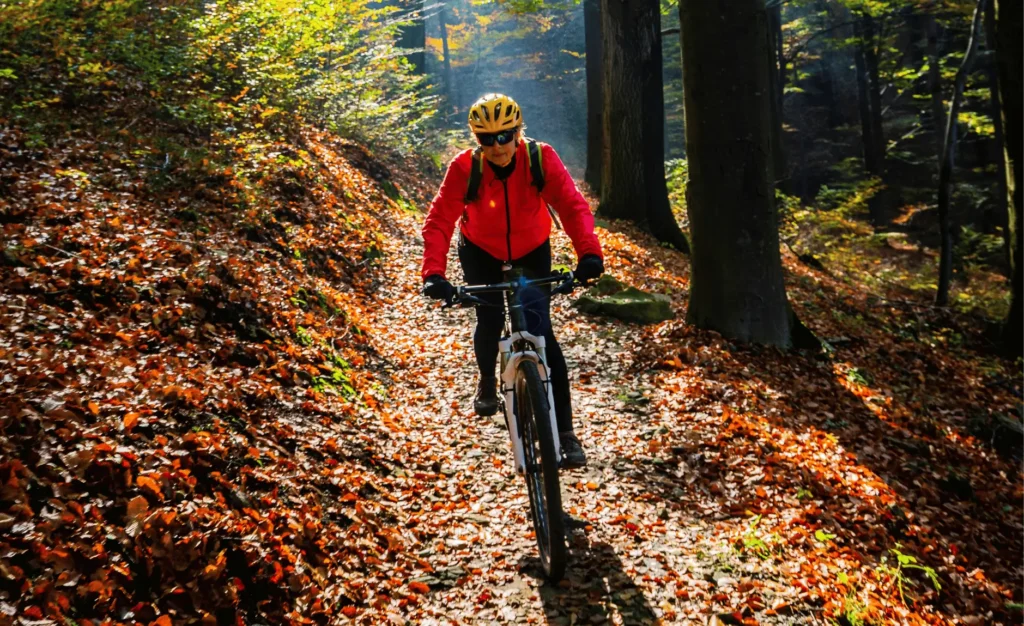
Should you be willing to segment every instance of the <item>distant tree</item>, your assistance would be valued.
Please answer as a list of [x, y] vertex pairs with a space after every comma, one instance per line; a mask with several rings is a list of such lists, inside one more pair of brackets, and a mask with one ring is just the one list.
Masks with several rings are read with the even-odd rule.
[[451, 62], [451, 56], [447, 28], [447, 14], [446, 7], [442, 6], [438, 14], [441, 39], [442, 45], [443, 69], [446, 103], [446, 121], [450, 121], [451, 114], [456, 103], [456, 92], [453, 84]]
[[780, 255], [776, 208], [773, 191], [772, 132], [771, 52], [765, 0], [730, 0], [726, 2], [682, 2], [680, 6], [689, 180], [687, 188], [687, 203], [692, 239], [690, 294], [687, 319], [692, 324], [717, 331], [732, 339], [784, 347], [817, 345], [810, 333], [797, 321], [788, 304]]
[[1004, 351], [1012, 355], [1021, 356], [1024, 350], [1024, 235], [1022, 216], [1024, 209], [1024, 179], [1024, 162], [1022, 152], [1024, 148], [1024, 83], [1022, 79], [1024, 52], [1021, 34], [1024, 27], [1024, 5], [1018, 0], [996, 0], [996, 47], [1003, 121], [1010, 239], [1011, 285], [1011, 308], [1003, 326], [1002, 338]]
[[604, 98], [603, 127], [605, 159], [601, 177], [601, 198], [598, 214], [604, 217], [631, 220], [643, 226], [657, 238], [684, 252], [690, 251], [686, 238], [676, 222], [669, 203], [664, 170], [664, 112], [659, 0], [601, 0], [603, 60], [603, 94]]
[[584, 9], [586, 64], [587, 122], [587, 158], [584, 179], [595, 192], [600, 192], [604, 153], [603, 135], [603, 109], [604, 105], [602, 83], [603, 81], [600, 0], [584, 0]]
[[[995, 144], [997, 148], [996, 167], [998, 181], [996, 202], [997, 210], [997, 219], [1003, 231], [1007, 264], [1009, 268], [1010, 240], [1007, 215], [1007, 183], [1005, 175], [1005, 161], [1004, 134], [1002, 120], [1002, 109], [999, 92], [998, 81], [998, 62], [985, 62], [985, 68], [990, 96], [990, 108], [993, 125]], [[984, 27], [987, 53], [991, 55], [995, 53], [996, 43], [995, 4], [993, 0], [986, 4]]]
[[866, 171], [870, 174], [881, 177], [884, 173], [885, 141], [882, 129], [881, 104], [878, 62], [878, 56], [876, 48], [875, 21], [871, 15], [865, 13], [854, 23], [854, 32], [858, 42], [854, 51], [858, 90], [858, 105], [860, 114], [863, 140], [863, 156]]
[[425, 0], [392, 0], [388, 4], [399, 8], [399, 16], [407, 22], [400, 29], [400, 34], [398, 43], [399, 47], [412, 50], [406, 57], [412, 64], [416, 74], [425, 74], [425, 56], [426, 32], [423, 11], [425, 4]]
[[963, 92], [974, 61], [981, 33], [981, 25], [983, 20], [985, 0], [979, 0], [974, 12], [971, 33], [967, 49], [955, 79], [946, 126], [939, 171], [938, 208], [940, 223], [941, 243], [939, 276], [936, 303], [940, 305], [948, 304], [953, 258], [953, 233], [950, 215], [950, 208], [952, 192], [952, 177], [956, 154], [958, 121]]

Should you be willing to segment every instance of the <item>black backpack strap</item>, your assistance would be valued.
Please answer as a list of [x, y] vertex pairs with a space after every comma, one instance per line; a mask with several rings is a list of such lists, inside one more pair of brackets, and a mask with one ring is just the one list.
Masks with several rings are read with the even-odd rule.
[[542, 192], [545, 185], [545, 180], [542, 162], [542, 153], [541, 144], [534, 140], [526, 139], [527, 149], [527, 157], [533, 185], [537, 188], [538, 192]]
[[471, 165], [464, 201], [467, 205], [476, 200], [479, 188], [483, 175], [484, 160], [482, 154], [482, 149], [478, 146], [472, 154]]
[[[536, 187], [539, 193], [543, 191], [545, 184], [545, 179], [542, 161], [542, 148], [541, 143], [531, 139], [526, 139], [527, 147], [527, 157], [532, 180], [532, 184]], [[550, 206], [545, 203], [549, 213], [556, 227], [561, 231], [562, 227], [557, 216]]]

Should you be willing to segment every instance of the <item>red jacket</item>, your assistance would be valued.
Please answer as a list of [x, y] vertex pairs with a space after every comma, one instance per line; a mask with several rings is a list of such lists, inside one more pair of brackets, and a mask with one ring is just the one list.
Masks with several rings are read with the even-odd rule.
[[[472, 160], [472, 150], [464, 150], [452, 160], [439, 190], [431, 204], [421, 232], [424, 240], [423, 279], [433, 274], [446, 275], [448, 250], [456, 222], [465, 213], [466, 219], [461, 220], [461, 230], [465, 237], [497, 259], [503, 260], [520, 258], [541, 245], [550, 236], [552, 221], [544, 203], [550, 204], [557, 214], [576, 251], [577, 258], [591, 253], [603, 257], [600, 244], [594, 232], [594, 220], [588, 205], [553, 148], [546, 144], [541, 144], [545, 183], [542, 195], [531, 183], [525, 141], [521, 141], [516, 153], [516, 168], [503, 186], [489, 165], [485, 165], [476, 200], [468, 205], [464, 202]], [[506, 209], [506, 184], [508, 204]]]

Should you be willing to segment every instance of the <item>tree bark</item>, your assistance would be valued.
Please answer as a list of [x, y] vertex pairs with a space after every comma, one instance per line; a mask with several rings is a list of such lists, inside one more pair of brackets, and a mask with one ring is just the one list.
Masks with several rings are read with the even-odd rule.
[[769, 66], [769, 74], [772, 96], [772, 150], [774, 167], [773, 172], [775, 186], [782, 185], [787, 177], [786, 157], [783, 136], [784, 113], [783, 106], [783, 92], [785, 84], [785, 68], [786, 62], [783, 55], [781, 4], [768, 10], [769, 26], [769, 44], [771, 53], [768, 58]]
[[603, 112], [604, 105], [602, 84], [603, 80], [602, 63], [601, 0], [584, 0], [584, 27], [585, 33], [587, 112], [587, 159], [584, 180], [594, 192], [600, 192], [604, 153]]
[[980, 36], [981, 24], [984, 13], [985, 0], [979, 0], [973, 16], [971, 33], [967, 50], [956, 75], [947, 122], [939, 175], [938, 208], [940, 220], [941, 245], [938, 287], [935, 304], [943, 306], [948, 304], [952, 270], [952, 252], [953, 242], [950, 209], [952, 190], [952, 171], [955, 163], [956, 151], [958, 116], [963, 92], [974, 58]]
[[771, 120], [772, 97], [767, 59], [771, 56], [765, 0], [730, 0], [726, 2], [680, 2], [683, 66], [689, 172], [687, 199], [692, 235], [692, 270], [687, 321], [699, 327], [715, 330], [734, 340], [790, 347], [793, 339], [780, 256], [775, 203], [772, 188]]
[[941, 155], [943, 148], [943, 132], [945, 128], [945, 113], [944, 115], [938, 49], [938, 26], [933, 15], [928, 14], [925, 18], [927, 21], [925, 29], [927, 34], [926, 49], [928, 68], [928, 83], [931, 100], [931, 113], [935, 127], [935, 139], [937, 155]]
[[440, 35], [441, 35], [443, 55], [444, 78], [447, 106], [446, 121], [449, 120], [456, 106], [456, 96], [452, 79], [450, 51], [447, 30], [447, 24], [446, 7], [442, 6], [439, 12]]
[[871, 116], [871, 111], [867, 65], [865, 59], [865, 36], [860, 22], [854, 24], [854, 32], [859, 41], [853, 52], [855, 63], [856, 78], [858, 90], [858, 108], [862, 132], [863, 154], [865, 169], [869, 175], [881, 175], [881, 168], [876, 159], [876, 152], [874, 148], [873, 127]]
[[864, 32], [866, 40], [864, 51], [867, 73], [869, 81], [869, 91], [871, 115], [873, 159], [878, 164], [879, 174], [884, 176], [885, 170], [885, 162], [886, 144], [882, 124], [881, 88], [878, 53], [878, 40], [876, 29], [875, 18], [866, 15]]
[[1022, 178], [1024, 174], [1024, 93], [1024, 81], [1021, 76], [1024, 71], [1024, 46], [1022, 42], [1021, 33], [1024, 28], [1024, 5], [1018, 0], [996, 0], [996, 45], [999, 74], [999, 88], [1002, 105], [1002, 120], [1005, 134], [1004, 151], [1005, 155], [1010, 238], [1011, 286], [1012, 293], [1010, 311], [1003, 325], [1002, 338], [1002, 347], [1007, 354], [1014, 356], [1024, 355], [1024, 265], [1024, 231], [1021, 212], [1024, 208], [1024, 188]]
[[[990, 108], [994, 129], [994, 140], [997, 152], [996, 162], [997, 166], [997, 172], [1005, 173], [1005, 140], [1001, 113], [1002, 109], [998, 84], [998, 57], [994, 63], [986, 63], [986, 70], [990, 91]], [[996, 199], [996, 219], [1003, 232], [1005, 253], [1008, 267], [1009, 267], [1010, 241], [1007, 210], [1007, 183], [1005, 175], [999, 174], [998, 179], [998, 189]], [[996, 50], [995, 3], [990, 1], [986, 6], [984, 23], [986, 47], [990, 51]]]
[[660, 29], [660, 10], [658, 0], [601, 0], [602, 17], [604, 128], [604, 165], [601, 176], [601, 201], [597, 213], [604, 218], [629, 219], [648, 229], [656, 238], [688, 253], [688, 244], [672, 213], [667, 194], [664, 167], [662, 56]]

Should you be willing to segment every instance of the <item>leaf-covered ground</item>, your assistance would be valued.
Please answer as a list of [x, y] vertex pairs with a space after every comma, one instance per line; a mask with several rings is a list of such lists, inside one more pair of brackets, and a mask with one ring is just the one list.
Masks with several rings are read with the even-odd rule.
[[[555, 320], [572, 373], [576, 424], [591, 461], [587, 469], [563, 474], [563, 502], [571, 519], [569, 572], [561, 585], [545, 585], [540, 575], [524, 486], [511, 467], [507, 437], [500, 422], [472, 415], [471, 311], [441, 311], [418, 296], [421, 214], [409, 210], [437, 181], [417, 179], [409, 163], [382, 162], [361, 148], [310, 132], [289, 143], [240, 146], [231, 164], [177, 163], [145, 141], [73, 137], [44, 149], [32, 148], [23, 133], [6, 125], [0, 131], [0, 222], [4, 252], [0, 302], [0, 624], [239, 624], [450, 623], [623, 624], [684, 623], [997, 624], [1021, 623], [1022, 504], [1019, 367], [988, 355], [972, 320], [888, 294], [875, 294], [787, 257], [791, 296], [801, 317], [831, 347], [819, 356], [737, 346], [678, 321], [643, 328], [580, 315], [563, 299], [555, 304]], [[609, 273], [638, 286], [670, 294], [682, 320], [688, 281], [687, 261], [628, 227], [601, 228]], [[562, 263], [574, 260], [562, 234], [555, 245]]]

